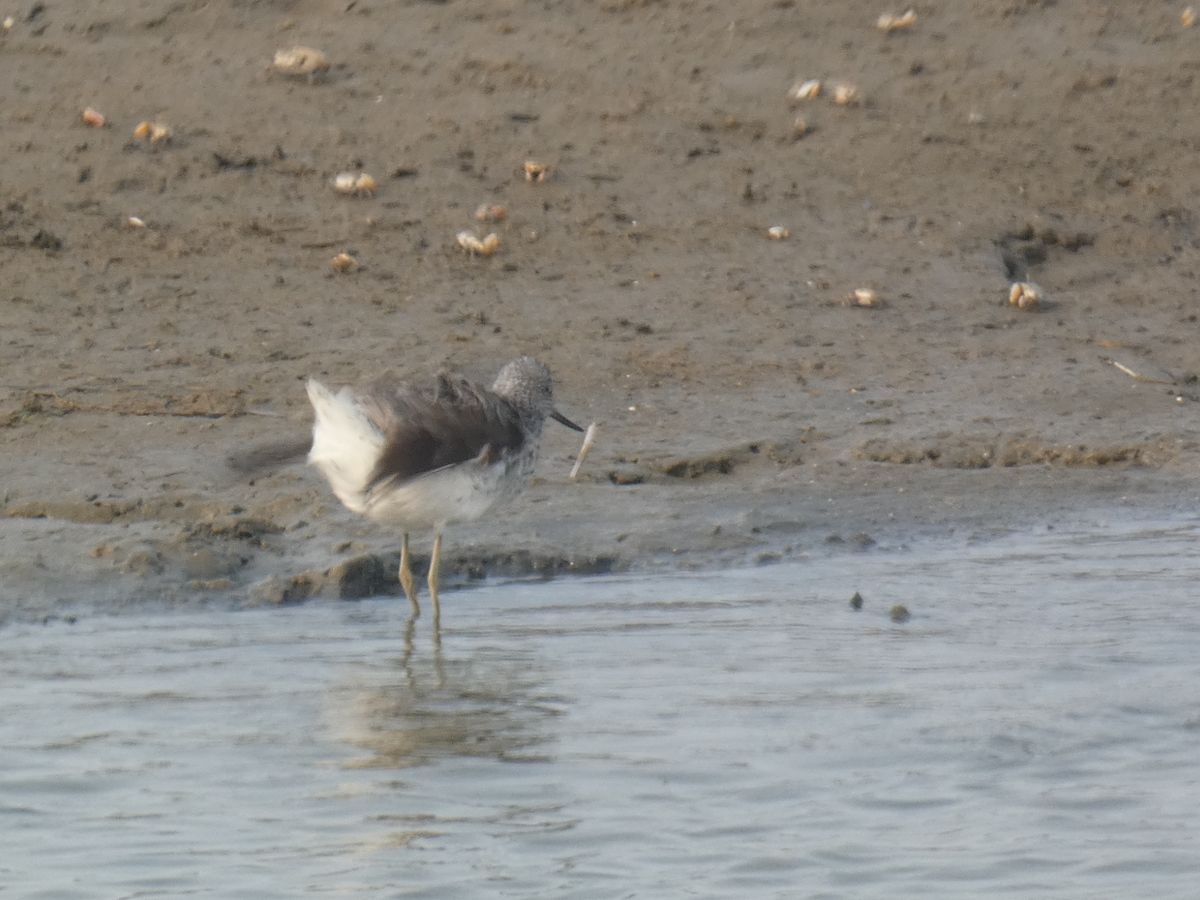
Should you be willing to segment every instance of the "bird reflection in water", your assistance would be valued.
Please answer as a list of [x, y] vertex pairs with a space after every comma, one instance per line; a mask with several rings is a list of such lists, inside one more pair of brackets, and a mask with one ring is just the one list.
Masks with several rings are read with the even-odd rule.
[[374, 684], [346, 683], [336, 686], [329, 695], [328, 717], [340, 737], [370, 754], [351, 763], [355, 768], [403, 768], [427, 764], [446, 757], [479, 757], [510, 761], [548, 760], [543, 748], [551, 738], [550, 721], [564, 712], [564, 699], [550, 695], [535, 661], [519, 651], [475, 648], [469, 658], [447, 658], [436, 644], [431, 653], [418, 655], [414, 651], [415, 619], [410, 619], [405, 635], [405, 650]]

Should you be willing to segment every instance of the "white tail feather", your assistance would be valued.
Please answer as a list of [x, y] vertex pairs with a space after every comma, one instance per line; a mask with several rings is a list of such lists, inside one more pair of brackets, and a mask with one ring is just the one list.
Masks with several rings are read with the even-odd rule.
[[307, 460], [322, 471], [340, 501], [354, 512], [366, 513], [366, 486], [382, 452], [384, 438], [346, 389], [336, 394], [315, 379], [307, 381], [307, 392], [315, 414], [312, 449]]

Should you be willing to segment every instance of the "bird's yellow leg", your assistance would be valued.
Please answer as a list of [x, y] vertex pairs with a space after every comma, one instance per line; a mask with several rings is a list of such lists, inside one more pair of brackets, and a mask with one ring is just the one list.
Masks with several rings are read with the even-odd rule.
[[406, 595], [410, 602], [414, 616], [419, 615], [420, 610], [417, 598], [415, 584], [411, 568], [411, 560], [409, 548], [409, 534], [405, 532], [403, 538], [399, 575], [399, 579]]
[[435, 626], [440, 620], [440, 608], [438, 591], [440, 583], [440, 561], [442, 538], [442, 534], [439, 530], [435, 536], [431, 557], [428, 580], [433, 605]]

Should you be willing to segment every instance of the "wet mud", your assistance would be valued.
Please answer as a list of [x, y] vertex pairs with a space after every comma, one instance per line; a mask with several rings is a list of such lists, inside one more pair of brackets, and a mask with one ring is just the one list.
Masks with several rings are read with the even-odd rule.
[[[446, 565], [453, 580], [764, 562], [841, 548], [852, 534], [893, 545], [929, 531], [1014, 529], [1112, 505], [1185, 510], [1196, 501], [1198, 357], [1196, 120], [1196, 30], [1170, 5], [984, 0], [919, 11], [914, 27], [884, 34], [877, 13], [832, 2], [458, 3], [274, 3], [29, 4], [0, 37], [0, 62], [8, 82], [0, 185], [0, 439], [3, 457], [0, 535], [3, 616], [28, 616], [83, 603], [279, 603], [384, 590], [399, 537], [342, 511], [317, 474], [281, 450], [274, 466], [250, 473], [228, 459], [303, 442], [310, 420], [303, 379], [352, 382], [388, 369], [424, 373], [446, 366], [487, 381], [513, 355], [538, 354], [555, 371], [559, 407], [602, 432], [578, 483], [567, 480], [576, 437], [549, 431], [536, 484], [510, 510], [447, 534]], [[274, 52], [299, 44], [320, 48], [332, 67], [313, 78], [271, 71]], [[1007, 303], [1012, 281], [1036, 282], [1044, 301], [1031, 311]], [[370, 173], [375, 191], [339, 194], [334, 181], [340, 173]], [[498, 235], [492, 255], [463, 253], [460, 232]], [[826, 86], [812, 101], [789, 100], [788, 89], [809, 78]], [[134, 136], [144, 120], [170, 127], [157, 143]], [[831, 101], [835, 81], [856, 86], [854, 104]], [[480, 206], [504, 207], [504, 220], [476, 221]], [[882, 300], [869, 309], [846, 300], [861, 289]], [[526, 179], [527, 160], [547, 165], [545, 178]], [[105, 114], [103, 129], [83, 122], [88, 106]]]

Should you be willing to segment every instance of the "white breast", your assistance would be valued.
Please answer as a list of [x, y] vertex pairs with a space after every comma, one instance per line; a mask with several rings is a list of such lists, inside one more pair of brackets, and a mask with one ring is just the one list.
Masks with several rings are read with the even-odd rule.
[[383, 485], [367, 497], [364, 512], [375, 521], [398, 524], [408, 530], [441, 530], [449, 523], [477, 520], [499, 503], [508, 500], [525, 486], [529, 476], [521, 477], [504, 463], [487, 464], [472, 461], [443, 468], [421, 475], [397, 485]]

